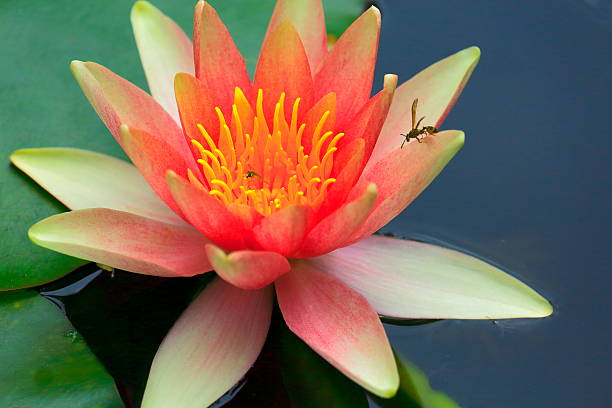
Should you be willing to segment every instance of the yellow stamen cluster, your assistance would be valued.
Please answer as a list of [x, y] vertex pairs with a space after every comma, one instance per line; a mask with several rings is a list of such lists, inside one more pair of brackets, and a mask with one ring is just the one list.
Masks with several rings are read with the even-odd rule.
[[336, 181], [331, 175], [334, 154], [337, 150], [337, 144], [344, 133], [322, 132], [331, 112], [326, 110], [312, 131], [312, 140], [310, 151], [306, 152], [302, 142], [307, 123], [298, 124], [300, 98], [294, 100], [289, 124], [286, 119], [284, 108], [286, 94], [281, 95], [275, 106], [271, 129], [264, 115], [262, 89], [258, 91], [254, 112], [241, 90], [236, 88], [231, 120], [231, 130], [220, 108], [215, 108], [220, 124], [219, 136], [216, 143], [203, 126], [198, 124], [204, 143], [192, 140], [200, 155], [199, 161], [206, 186], [201, 183], [193, 173], [189, 172], [191, 182], [207, 189], [210, 193], [227, 205], [233, 203], [250, 206], [263, 215], [269, 215], [291, 204], [309, 205], [316, 208], [321, 204], [330, 185]]

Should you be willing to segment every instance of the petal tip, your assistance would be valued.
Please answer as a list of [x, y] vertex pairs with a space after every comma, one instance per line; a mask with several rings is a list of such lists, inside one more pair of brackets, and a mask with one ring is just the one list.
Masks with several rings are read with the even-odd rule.
[[542, 313], [541, 313], [540, 317], [547, 317], [553, 314], [554, 310], [554, 308], [550, 302], [545, 299], [544, 300], [545, 302], [541, 310]]
[[394, 74], [385, 74], [384, 77], [384, 89], [385, 89], [391, 92], [395, 91], [398, 81], [398, 75]]
[[400, 383], [399, 373], [396, 362], [391, 358], [389, 364], [384, 372], [380, 372], [376, 378], [371, 378], [369, 382], [362, 384], [367, 390], [382, 398], [389, 399], [394, 397], [399, 389]]
[[463, 52], [471, 56], [475, 59], [477, 60], [479, 59], [481, 55], [481, 51], [479, 47], [477, 46], [472, 46], [467, 48], [460, 52]]
[[213, 267], [215, 263], [222, 263], [227, 264], [228, 260], [227, 253], [223, 250], [215, 245], [211, 244], [207, 244], [205, 247], [205, 251], [208, 257], [213, 265]]
[[132, 136], [130, 127], [126, 124], [121, 124], [119, 130], [120, 130], [119, 134], [119, 138], [122, 145], [126, 143], [128, 143]]
[[530, 311], [528, 316], [526, 312], [526, 317], [538, 318], [542, 318], [547, 317], [553, 314], [554, 308], [552, 304], [546, 299], [540, 295], [536, 291], [536, 295], [533, 300], [534, 301], [533, 306]]
[[178, 174], [175, 171], [171, 170], [167, 170], [165, 174], [166, 181], [168, 185], [172, 185], [176, 184], [179, 178]]
[[456, 131], [456, 135], [452, 141], [448, 144], [448, 150], [454, 154], [462, 148], [465, 142], [465, 133], [462, 131]]
[[399, 375], [396, 374], [391, 380], [388, 385], [374, 389], [371, 389], [372, 392], [378, 396], [387, 399], [393, 398], [397, 394], [399, 387]]
[[377, 195], [378, 191], [378, 189], [375, 183], [369, 183], [367, 187], [367, 193], [373, 195]]
[[380, 25], [381, 17], [381, 13], [379, 9], [375, 6], [373, 5], [365, 12], [373, 16], [377, 19], [377, 20]]
[[78, 71], [84, 68], [84, 62], [79, 60], [72, 60], [70, 63], [70, 69], [75, 76], [76, 76]]
[[147, 1], [141, 0], [135, 2], [131, 10], [131, 16], [132, 18], [139, 13], [145, 13], [149, 11], [154, 10], [155, 8], [152, 4]]
[[22, 158], [32, 152], [35, 149], [20, 149], [11, 153], [9, 157], [10, 162], [14, 165], [19, 167]]
[[41, 223], [43, 227], [44, 225], [44, 219], [40, 221], [39, 221], [32, 225], [30, 227], [27, 232], [29, 238], [31, 242], [39, 246], [44, 247], [44, 246], [41, 239]]
[[481, 55], [481, 51], [479, 47], [475, 46], [471, 46], [460, 51], [455, 54], [465, 60], [469, 63], [469, 67], [468, 72], [471, 72], [478, 63], [480, 59]]

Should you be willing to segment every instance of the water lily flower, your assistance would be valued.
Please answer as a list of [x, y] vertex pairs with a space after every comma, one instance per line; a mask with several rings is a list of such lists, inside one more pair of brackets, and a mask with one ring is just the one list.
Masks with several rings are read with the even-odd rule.
[[372, 235], [409, 205], [463, 145], [464, 133], [456, 130], [441, 131], [400, 147], [403, 133], [409, 130], [412, 101], [418, 97], [422, 125], [440, 127], [479, 60], [480, 51], [472, 46], [434, 64], [397, 88], [397, 76], [385, 75], [383, 89], [371, 96], [381, 17], [375, 6], [364, 12], [328, 51], [321, 0], [278, 0], [265, 37], [252, 81], [241, 55], [216, 11], [204, 0], [196, 4], [193, 43], [176, 24], [147, 2], [137, 2], [132, 11], [132, 24], [151, 95], [102, 66], [92, 62], [73, 61], [70, 68], [93, 107], [134, 164], [93, 152], [64, 148], [26, 149], [13, 153], [11, 161], [72, 210], [37, 222], [28, 233], [36, 244], [69, 255], [137, 273], [168, 277], [192, 276], [214, 270], [218, 275], [191, 304], [164, 340], [154, 360], [142, 407], [201, 407], [212, 403], [244, 375], [259, 354], [269, 327], [274, 295], [289, 328], [336, 368], [369, 391], [383, 397], [392, 397], [398, 388], [398, 369], [378, 314], [398, 318], [496, 318], [541, 317], [551, 313], [551, 304], [526, 285], [484, 262], [455, 251], [423, 243]]

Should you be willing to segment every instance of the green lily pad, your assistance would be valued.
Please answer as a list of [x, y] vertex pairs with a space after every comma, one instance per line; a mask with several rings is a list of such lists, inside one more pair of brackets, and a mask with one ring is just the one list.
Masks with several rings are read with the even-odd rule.
[[443, 393], [432, 389], [426, 376], [419, 368], [410, 362], [401, 358], [396, 352], [395, 357], [399, 372], [400, 378], [400, 387], [395, 397], [388, 399], [381, 398], [371, 395], [380, 407], [385, 408], [461, 408], [450, 397]]
[[35, 292], [26, 290], [0, 293], [0, 406], [5, 407], [42, 408], [114, 408], [123, 406], [113, 381], [76, 331], [57, 307]]
[[[132, 2], [121, 0], [75, 2], [68, 0], [45, 2], [30, 0], [5, 0], [0, 3], [0, 36], [3, 46], [3, 63], [0, 69], [0, 88], [4, 91], [0, 103], [0, 157], [4, 157], [4, 164], [0, 170], [0, 194], [4, 199], [0, 222], [3, 227], [3, 253], [0, 262], [0, 290], [28, 287], [55, 280], [85, 262], [37, 247], [27, 239], [27, 229], [35, 222], [66, 209], [27, 177], [9, 164], [8, 157], [13, 150], [30, 147], [71, 147], [87, 149], [124, 158], [124, 154], [86, 101], [69, 70], [69, 62], [74, 59], [98, 61], [146, 90], [146, 83], [139, 60], [129, 19]], [[255, 0], [229, 1], [211, 1], [225, 21], [252, 70], [275, 0]], [[332, 33], [339, 34], [361, 11], [363, 0], [329, 0], [325, 2]], [[169, 0], [153, 0], [154, 4], [179, 23], [187, 32], [191, 32], [193, 13], [192, 3]]]

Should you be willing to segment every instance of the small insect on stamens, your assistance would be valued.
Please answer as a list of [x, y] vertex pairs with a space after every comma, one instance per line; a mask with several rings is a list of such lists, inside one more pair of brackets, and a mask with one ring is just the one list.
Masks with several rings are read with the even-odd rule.
[[401, 148], [403, 148], [404, 144], [412, 139], [417, 140], [420, 144], [422, 141], [422, 137], [426, 135], [434, 135], [438, 131], [436, 127], [430, 126], [426, 126], [419, 128], [420, 124], [426, 117], [421, 117], [417, 123], [416, 118], [416, 114], [418, 102], [418, 98], [413, 101], [411, 112], [411, 127], [410, 131], [406, 134], [399, 134], [406, 139], [402, 143]]
[[261, 178], [261, 176], [257, 173], [254, 171], [250, 170], [246, 172], [245, 178], [249, 179], [247, 178], [257, 177]]

